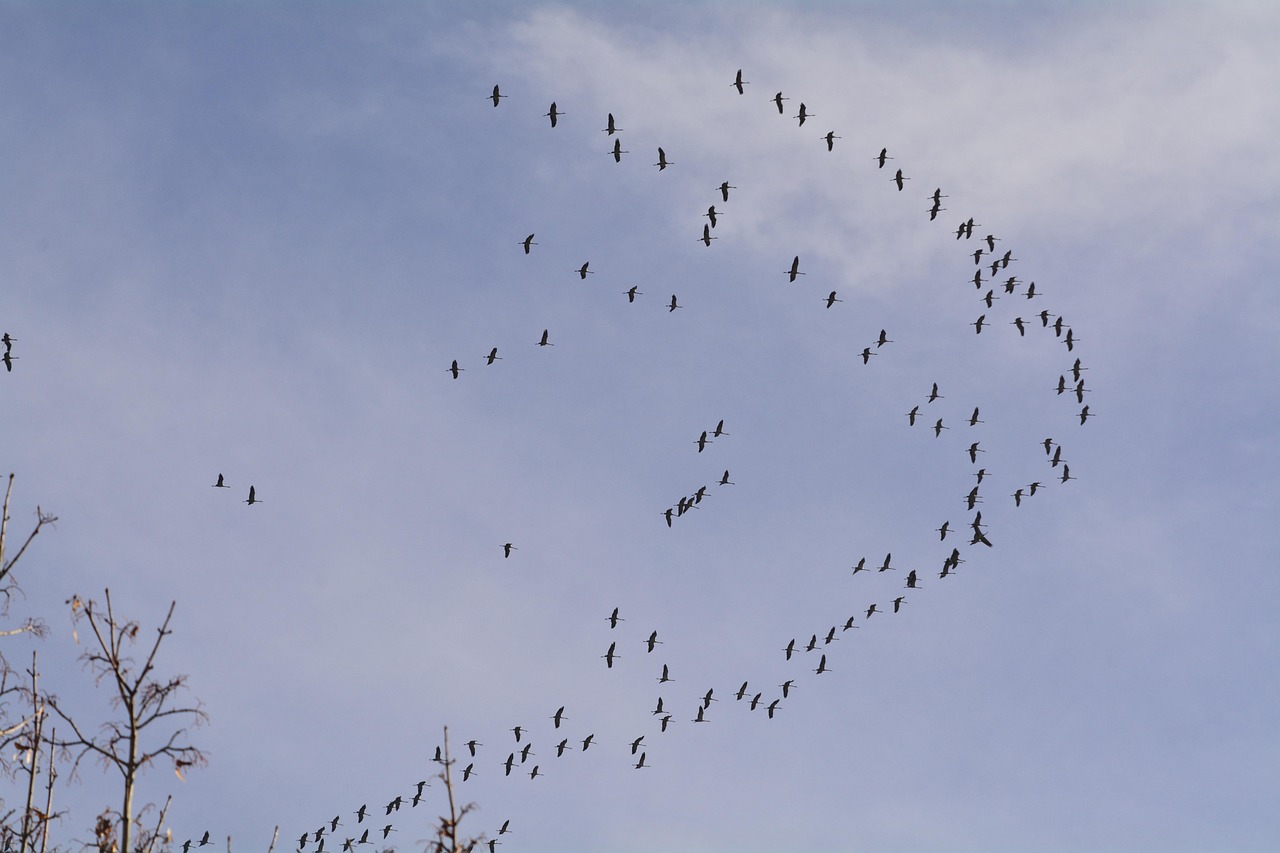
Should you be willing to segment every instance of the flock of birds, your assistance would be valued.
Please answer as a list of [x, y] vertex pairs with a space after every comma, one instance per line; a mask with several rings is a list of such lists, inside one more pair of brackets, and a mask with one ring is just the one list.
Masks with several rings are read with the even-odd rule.
[[[721, 702], [774, 719], [803, 687], [803, 679], [831, 674], [835, 643], [849, 631], [866, 627], [876, 614], [898, 614], [921, 583], [926, 567], [895, 565], [889, 552], [876, 568], [862, 555], [852, 567], [852, 575], [902, 572], [903, 586], [887, 599], [861, 604], [837, 621], [808, 626], [776, 645], [789, 667], [804, 659], [809, 663], [778, 684], [748, 676], [718, 694], [723, 685], [699, 685], [672, 702], [672, 667], [654, 657], [651, 672], [657, 687], [649, 713], [654, 724], [623, 743], [602, 744], [586, 724], [570, 733], [571, 716], [565, 706], [557, 707], [540, 726], [510, 726], [510, 739], [491, 756], [477, 738], [465, 742], [467, 754], [457, 761], [436, 746], [434, 761], [441, 764], [467, 761], [456, 778], [462, 786], [481, 774], [534, 781], [547, 775], [546, 767], [575, 753], [608, 750], [636, 770], [650, 768], [648, 752], [672, 725], [713, 723], [712, 703]], [[993, 317], [997, 300], [1012, 306], [1017, 298], [1026, 300], [1026, 312], [1010, 311], [1007, 321], [1024, 338], [1030, 329], [1055, 336], [1072, 355], [1079, 340], [1062, 317], [1045, 310], [1031, 311], [1045, 293], [1007, 270], [1018, 261], [1011, 249], [998, 253], [994, 233], [980, 237], [976, 249], [967, 248], [979, 225], [971, 216], [957, 223], [955, 240], [966, 241], [965, 256], [977, 267], [971, 279], [986, 310], [969, 324], [980, 335], [1000, 320]], [[936, 439], [951, 429], [974, 431], [975, 440], [959, 443], [977, 481], [958, 500], [972, 516], [960, 526], [947, 519], [934, 529], [940, 546], [937, 579], [948, 579], [965, 560], [958, 544], [946, 541], [957, 533], [968, 547], [994, 547], [980, 509], [989, 472], [978, 464], [982, 449], [980, 406], [974, 405], [968, 417], [934, 413], [945, 398], [936, 382], [906, 414], [908, 429], [929, 422]], [[340, 850], [344, 853], [389, 839], [402, 808], [418, 808], [431, 781], [424, 778], [371, 811], [366, 802], [298, 836], [297, 852], [321, 853]], [[663, 644], [654, 628], [628, 636], [619, 606], [606, 616], [608, 643], [599, 657], [608, 673], [634, 659], [649, 660]], [[1077, 414], [1081, 426], [1093, 415], [1085, 403], [1084, 365], [1077, 356], [1053, 386], [1059, 396], [1071, 395], [1082, 407]], [[1063, 485], [1073, 479], [1061, 443], [1048, 436], [1038, 440], [1053, 478]], [[659, 512], [667, 526], [697, 508], [713, 492], [705, 484]], [[852, 355], [866, 365], [894, 342], [883, 328], [874, 342]], [[1049, 476], [1017, 487], [1009, 497], [1017, 508], [1046, 488]], [[699, 454], [728, 435], [723, 419], [693, 440]], [[710, 248], [722, 212], [713, 203], [705, 212], [700, 241]], [[509, 819], [481, 839], [491, 852], [512, 831]], [[938, 187], [929, 196], [928, 220], [936, 221], [946, 195]], [[783, 272], [792, 284], [803, 274], [799, 254]], [[533, 346], [552, 347], [549, 328], [530, 336]], [[545, 115], [554, 129], [565, 114], [553, 101]], [[900, 193], [911, 178], [898, 167], [890, 180]], [[655, 165], [660, 172], [676, 165], [659, 146]], [[721, 204], [728, 204], [733, 185], [726, 180], [716, 188]], [[528, 256], [537, 245], [535, 232], [516, 242]], [[795, 117], [801, 127], [815, 116], [802, 101]], [[612, 138], [623, 131], [610, 113], [603, 131]], [[893, 157], [883, 148], [872, 158], [882, 171]], [[496, 345], [482, 358], [487, 368], [502, 360]], [[619, 163], [626, 151], [616, 137], [608, 153]], [[496, 108], [508, 97], [495, 84], [489, 97]], [[730, 86], [741, 95], [748, 84], [739, 70]], [[583, 281], [594, 272], [586, 260], [573, 270]], [[465, 370], [456, 359], [445, 369], [456, 381]], [[831, 130], [820, 138], [831, 152], [839, 137]], [[644, 294], [633, 286], [623, 292], [629, 305]], [[779, 92], [768, 100], [785, 116], [783, 93]], [[823, 301], [828, 309], [842, 301], [833, 289]], [[714, 487], [734, 485], [727, 468]], [[501, 546], [505, 559], [518, 549], [509, 541]], [[672, 312], [682, 307], [673, 293], [667, 307]], [[246, 504], [260, 503], [252, 485]], [[11, 338], [3, 337], [7, 368]], [[214, 487], [228, 488], [220, 473]], [[208, 843], [207, 831], [197, 846]]]

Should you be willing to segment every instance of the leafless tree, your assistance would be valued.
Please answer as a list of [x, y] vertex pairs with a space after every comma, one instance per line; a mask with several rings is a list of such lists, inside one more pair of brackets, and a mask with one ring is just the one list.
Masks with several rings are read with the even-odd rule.
[[444, 782], [448, 798], [449, 812], [447, 816], [441, 816], [435, 839], [427, 853], [469, 853], [485, 840], [483, 835], [472, 838], [460, 838], [458, 828], [461, 821], [466, 815], [479, 807], [473, 802], [459, 807], [456, 803], [451, 773], [451, 769], [454, 762], [450, 754], [448, 728], [444, 726], [443, 768], [437, 777]]
[[53, 696], [46, 703], [73, 733], [55, 743], [73, 754], [72, 775], [86, 756], [97, 758], [105, 767], [116, 769], [122, 780], [120, 811], [108, 810], [99, 817], [96, 832], [99, 847], [106, 853], [150, 853], [161, 833], [144, 828], [134, 810], [138, 778], [145, 768], [160, 760], [169, 760], [180, 777], [186, 768], [207, 763], [204, 754], [189, 741], [188, 729], [199, 725], [208, 718], [198, 700], [185, 701], [186, 676], [156, 677], [156, 656], [169, 628], [176, 602], [170, 607], [140, 666], [125, 650], [136, 642], [142, 627], [137, 622], [119, 619], [113, 608], [110, 592], [105, 590], [105, 612], [93, 602], [74, 597], [70, 601], [74, 623], [87, 622], [94, 641], [82, 657], [99, 685], [106, 683], [120, 718], [104, 723], [96, 733], [84, 730]]

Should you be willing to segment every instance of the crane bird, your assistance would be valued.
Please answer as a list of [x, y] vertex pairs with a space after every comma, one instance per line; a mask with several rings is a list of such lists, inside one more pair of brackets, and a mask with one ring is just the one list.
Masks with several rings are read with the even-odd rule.
[[898, 190], [901, 191], [904, 189], [904, 181], [908, 180], [911, 178], [904, 177], [901, 169], [898, 169], [893, 180], [897, 186]]
[[560, 727], [562, 720], [568, 719], [564, 716], [565, 706], [560, 706], [551, 718], [554, 723], [554, 728], [558, 729]]
[[579, 275], [581, 280], [585, 280], [588, 274], [594, 274], [594, 272], [589, 270], [589, 261], [583, 263], [580, 268], [575, 270]]
[[697, 241], [704, 243], [705, 246], [710, 247], [711, 241], [718, 238], [711, 236], [710, 231], [711, 226], [708, 224], [704, 224], [702, 235]]
[[245, 501], [246, 504], [251, 505], [258, 503], [262, 502], [256, 498], [255, 486], [251, 485], [249, 490], [248, 497]]
[[869, 358], [878, 354], [871, 351], [871, 347], [866, 347], [860, 354], [865, 364], [869, 363]]
[[1020, 336], [1025, 336], [1025, 327], [1024, 322], [1021, 317], [1016, 317], [1012, 323], [1016, 327], [1018, 331]]
[[549, 117], [551, 126], [554, 129], [557, 125], [558, 116], [565, 114], [558, 111], [556, 102], [552, 102], [548, 113], [544, 114], [544, 117]]
[[1084, 425], [1089, 417], [1096, 416], [1089, 412], [1089, 406], [1085, 405], [1081, 410], [1079, 416], [1081, 425]]
[[607, 120], [607, 127], [601, 131], [606, 132], [609, 136], [623, 129], [616, 127], [615, 119], [612, 113], [608, 113]]
[[975, 426], [981, 423], [986, 423], [979, 419], [979, 407], [975, 407], [971, 416], [968, 422], [970, 426]]
[[943, 429], [949, 429], [949, 427], [944, 426], [941, 418], [939, 418], [934, 425], [935, 437], [940, 437], [940, 434]]
[[916, 570], [912, 570], [907, 577], [906, 582], [906, 588], [911, 589], [918, 589], [917, 580], [917, 574]]
[[787, 645], [783, 650], [785, 654], [787, 660], [790, 660], [793, 652], [794, 652], [796, 641], [793, 637]]
[[533, 239], [535, 234], [530, 233], [521, 243], [523, 246], [525, 255], [531, 254], [531, 246], [538, 245]]
[[980, 301], [984, 302], [989, 309], [993, 308], [993, 302], [1000, 298], [994, 295], [994, 289], [989, 289], [986, 294], [982, 297]]
[[548, 339], [549, 335], [549, 330], [545, 329], [537, 345], [540, 346], [554, 346], [554, 344], [550, 343]]
[[794, 117], [799, 119], [799, 126], [803, 126], [805, 120], [813, 114], [807, 112], [806, 105], [802, 102], [800, 105], [798, 114]]
[[720, 418], [712, 434], [715, 437], [725, 436], [729, 435], [724, 429], [724, 420]]
[[614, 659], [621, 656], [616, 655], [616, 642], [611, 643], [607, 652], [607, 653], [601, 657], [606, 660], [607, 668], [612, 668]]
[[648, 766], [645, 762], [647, 753], [642, 752], [637, 762], [634, 766], [635, 769], [642, 769]]
[[1073, 380], [1079, 382], [1081, 378], [1080, 373], [1088, 368], [1081, 367], [1081, 360], [1076, 357], [1072, 368]]
[[912, 408], [906, 415], [908, 417], [910, 426], [914, 426], [919, 413], [919, 408], [918, 404]]
[[893, 569], [890, 564], [891, 562], [891, 552], [886, 554], [886, 557], [882, 565], [878, 570], [880, 572], [888, 571]]
[[658, 162], [654, 164], [658, 167], [660, 172], [670, 165], [674, 165], [673, 161], [667, 161], [664, 148], [660, 147], [658, 149]]
[[790, 98], [784, 98], [780, 90], [771, 100], [774, 102], [780, 115], [784, 115], [784, 108], [782, 102]]
[[492, 365], [497, 360], [502, 360], [500, 356], [497, 355], [498, 347], [493, 347], [486, 358], [486, 365]]
[[744, 681], [736, 695], [736, 700], [741, 701], [744, 697], [748, 687], [748, 681]]
[[825, 302], [827, 308], [829, 309], [834, 303], [844, 301], [837, 298], [837, 292], [833, 290], [823, 301]]
[[217, 479], [213, 487], [220, 488], [230, 488], [224, 482], [224, 477], [222, 473], [217, 474]]
[[895, 614], [899, 612], [901, 606], [905, 601], [905, 596], [899, 596], [893, 600], [893, 611]]
[[1035, 281], [1031, 282], [1025, 295], [1027, 299], [1031, 299], [1038, 295], [1035, 288]]
[[639, 291], [637, 286], [633, 286], [624, 292], [627, 296], [630, 303], [634, 303], [636, 295], [643, 295], [643, 293]]
[[503, 545], [504, 555], [504, 559], [509, 557], [511, 552], [519, 549], [511, 543], [509, 542]]
[[610, 629], [616, 629], [618, 621], [627, 621], [619, 615], [619, 608], [615, 607], [606, 619], [610, 624]]
[[700, 723], [707, 722], [704, 716], [705, 707], [699, 706], [696, 713], [696, 717], [691, 722]]
[[936, 531], [940, 532], [940, 541], [945, 541], [946, 536], [949, 529], [949, 521], [945, 521], [941, 527], [936, 529]]
[[6, 351], [11, 350], [12, 344], [17, 341], [6, 331], [0, 338], [0, 342], [4, 344]]
[[821, 674], [828, 671], [826, 664], [826, 656], [824, 653], [821, 657], [818, 667], [813, 671], [817, 674]]
[[708, 433], [705, 429], [700, 435], [700, 436], [695, 442], [698, 446], [698, 452], [701, 453], [707, 444], [712, 443], [708, 438]]
[[885, 329], [881, 329], [876, 344], [877, 348], [881, 347], [887, 343], [893, 342], [892, 340], [887, 338], [887, 334]]
[[985, 322], [986, 315], [982, 314], [975, 322], [970, 324], [975, 326], [977, 335], [981, 333], [983, 326]]
[[724, 181], [718, 188], [722, 195], [723, 201], [727, 203], [729, 199], [729, 189], [736, 189], [736, 187], [729, 185], [727, 181]]
[[646, 641], [647, 651], [651, 654], [654, 650], [655, 646], [663, 643], [657, 639], [657, 632], [655, 629], [650, 635]]
[[977, 453], [986, 452], [979, 448], [979, 442], [974, 441], [969, 447], [967, 451], [971, 459], [971, 464], [976, 464], [976, 457]]
[[495, 84], [489, 97], [495, 108], [499, 105], [501, 99], [507, 97], [506, 95], [500, 94], [500, 89], [498, 84]]
[[875, 158], [878, 162], [878, 168], [884, 168], [886, 160], [895, 159], [887, 155], [887, 147], [882, 149], [878, 156]]
[[1023, 494], [1023, 489], [1019, 488], [1012, 495], [1015, 501], [1015, 506], [1020, 507]]
[[673, 312], [679, 308], [684, 307], [679, 305], [678, 306], [677, 297], [674, 293], [671, 298], [670, 302], [668, 306], [669, 313]]
[[631, 152], [621, 149], [620, 139], [615, 139], [613, 147], [611, 151], [612, 155], [617, 163], [620, 163], [622, 153], [623, 155]]
[[995, 248], [994, 243], [1000, 239], [991, 234], [989, 234], [984, 238], [991, 252], [994, 252]]
[[859, 561], [852, 569], [852, 574], [856, 575], [858, 572], [867, 570], [865, 565], [866, 561], [866, 557], [862, 557]]
[[938, 385], [936, 382], [932, 384], [932, 388], [927, 401], [929, 404], [938, 399], [944, 399], [946, 398], [938, 393]]
[[741, 69], [738, 69], [734, 82], [730, 85], [736, 89], [740, 95], [744, 94], [744, 86], [749, 84], [750, 81], [744, 81], [742, 75], [743, 73]]
[[661, 683], [665, 683], [673, 681], [669, 676], [669, 667], [667, 664], [663, 664], [661, 676], [657, 680]]
[[834, 134], [834, 131], [829, 131], [826, 135], [820, 138], [825, 139], [827, 146], [829, 152], [833, 151], [833, 140], [842, 138]]
[[798, 255], [793, 258], [793, 262], [789, 269], [786, 273], [789, 277], [789, 282], [795, 282], [797, 276], [807, 274], [799, 271], [799, 259]]

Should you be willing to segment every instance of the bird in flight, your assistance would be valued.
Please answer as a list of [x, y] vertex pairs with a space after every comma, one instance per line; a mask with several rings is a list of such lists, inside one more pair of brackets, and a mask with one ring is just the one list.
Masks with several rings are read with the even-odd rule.
[[800, 104], [799, 113], [794, 117], [799, 119], [799, 126], [803, 126], [806, 119], [813, 114], [807, 113], [806, 106], [803, 102]]
[[554, 129], [557, 125], [558, 116], [563, 115], [563, 113], [558, 111], [556, 102], [552, 102], [548, 113], [544, 114], [544, 117], [549, 117], [551, 126]]
[[[512, 543], [508, 542], [503, 545], [504, 554], [504, 558], [509, 558], [511, 551], [518, 550]], [[474, 755], [474, 751], [472, 754]]]
[[581, 267], [575, 270], [579, 275], [581, 280], [585, 280], [588, 274], [595, 274], [589, 270], [589, 261], [583, 263]]
[[884, 167], [886, 160], [895, 159], [887, 155], [887, 148], [882, 148], [882, 149], [878, 156], [875, 158], [878, 162], [880, 168]]
[[736, 187], [729, 185], [727, 181], [724, 181], [718, 188], [722, 195], [723, 201], [727, 203], [729, 199], [729, 189], [736, 189]]
[[538, 245], [533, 239], [535, 235], [531, 233], [522, 241], [520, 241], [526, 255], [530, 254], [532, 245]]
[[617, 626], [617, 623], [621, 621], [627, 621], [619, 616], [619, 608], [615, 607], [606, 619], [610, 624], [610, 628], [614, 630]]
[[833, 140], [842, 138], [843, 137], [836, 136], [833, 131], [829, 131], [826, 135], [821, 138], [826, 141], [827, 147], [829, 152], [833, 151]]
[[621, 145], [620, 140], [616, 139], [611, 151], [616, 163], [620, 163], [621, 155], [624, 154], [631, 153], [629, 151], [621, 149]]
[[653, 165], [658, 167], [659, 171], [665, 170], [669, 165], [674, 165], [673, 161], [667, 161], [664, 148], [660, 147], [658, 149], [658, 162]]
[[795, 282], [798, 275], [805, 275], [805, 273], [799, 271], [798, 267], [799, 265], [799, 259], [798, 255], [793, 258], [793, 262], [787, 273], [789, 277], [789, 282]]
[[737, 89], [737, 90], [740, 95], [744, 94], [744, 86], [749, 84], [750, 81], [743, 80], [743, 73], [741, 69], [739, 69], [736, 74], [735, 79], [731, 86]]
[[904, 176], [902, 170], [898, 169], [893, 180], [897, 186], [898, 190], [902, 191], [904, 187], [904, 181], [911, 179]]
[[248, 497], [245, 502], [249, 505], [262, 502], [256, 498], [256, 494], [255, 487], [251, 484], [249, 491]]
[[617, 128], [613, 114], [609, 113], [607, 117], [607, 127], [601, 131], [606, 132], [609, 136], [623, 129]]
[[834, 303], [844, 301], [837, 298], [837, 292], [833, 290], [824, 301], [827, 309], [831, 308]]
[[549, 335], [549, 330], [544, 329], [540, 341], [536, 344], [539, 346], [554, 346], [554, 344], [550, 343], [548, 339]]
[[456, 359], [452, 361], [450, 368], [445, 369], [451, 373], [454, 379], [459, 379], [459, 373], [465, 369], [460, 368]]
[[610, 644], [609, 648], [606, 654], [601, 657], [606, 660], [607, 668], [612, 668], [614, 660], [618, 657], [615, 652], [616, 646], [616, 642]]
[[[499, 105], [501, 99], [508, 96], [500, 94], [499, 84], [495, 84], [489, 97], [495, 108]], [[554, 124], [554, 118], [553, 120], [553, 126]]]
[[774, 102], [780, 115], [784, 114], [784, 110], [782, 101], [789, 99], [783, 97], [783, 96], [780, 90], [771, 100]]
[[644, 295], [639, 291], [637, 286], [633, 286], [625, 292], [628, 298], [629, 303], [634, 303], [636, 295]]
[[224, 480], [223, 474], [219, 473], [217, 476], [217, 480], [213, 486], [219, 488], [229, 488], [229, 486], [225, 485]]
[[669, 313], [673, 312], [679, 308], [683, 307], [678, 304], [677, 297], [674, 293], [671, 298], [670, 302], [668, 306]]

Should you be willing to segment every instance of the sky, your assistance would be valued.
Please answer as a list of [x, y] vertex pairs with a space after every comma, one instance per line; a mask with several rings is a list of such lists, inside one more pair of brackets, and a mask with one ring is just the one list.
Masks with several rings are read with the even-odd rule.
[[[161, 670], [185, 675], [211, 720], [192, 734], [210, 762], [181, 781], [165, 766], [144, 776], [141, 799], [163, 803], [176, 843], [208, 832], [239, 850], [297, 849], [297, 837], [340, 815], [335, 841], [357, 835], [362, 804], [399, 849], [415, 849], [446, 805], [441, 783], [388, 819], [382, 808], [440, 770], [431, 759], [447, 725], [471, 833], [499, 837], [502, 851], [1252, 851], [1280, 846], [1280, 648], [1277, 641], [1280, 370], [1279, 8], [1270, 3], [807, 3], [803, 4], [1, 3], [0, 27], [0, 330], [12, 336], [12, 369], [0, 374], [0, 473], [15, 473], [11, 529], [29, 528], [36, 505], [60, 518], [23, 557], [8, 621], [43, 616], [49, 637], [5, 640], [10, 662], [38, 653], [45, 684], [86, 720], [111, 712], [78, 660], [66, 599], [102, 597], [150, 629], [178, 602]], [[54, 836], [82, 840], [113, 789], [106, 772], [88, 762], [55, 796], [73, 811]], [[663, 513], [705, 486], [704, 500], [668, 524]], [[970, 543], [976, 511], [991, 546]], [[939, 578], [952, 547], [964, 561]]]

